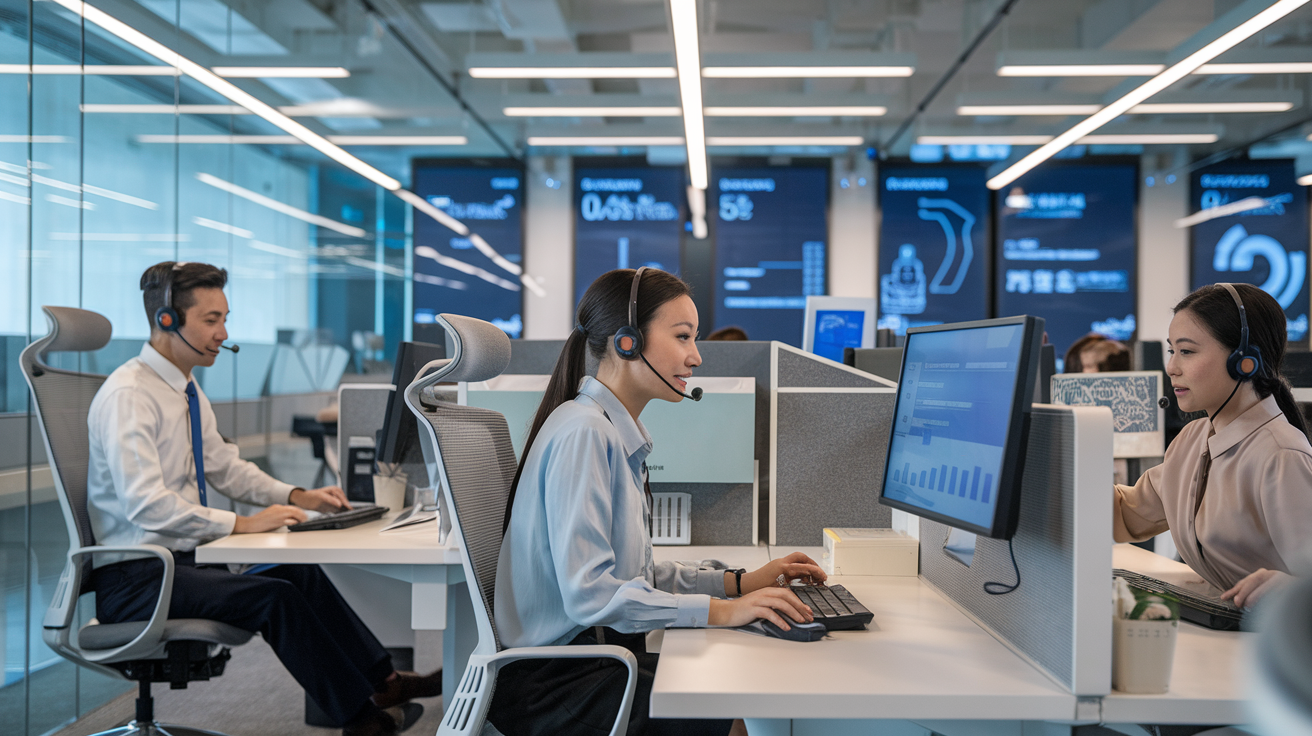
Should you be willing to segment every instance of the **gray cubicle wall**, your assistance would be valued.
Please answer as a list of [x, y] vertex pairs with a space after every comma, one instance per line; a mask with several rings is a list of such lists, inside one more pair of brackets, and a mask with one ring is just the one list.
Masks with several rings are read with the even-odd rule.
[[344, 485], [347, 476], [348, 447], [352, 437], [364, 437], [374, 441], [379, 430], [383, 428], [386, 412], [394, 387], [389, 383], [348, 383], [338, 387], [338, 452], [339, 478]]
[[920, 576], [1000, 640], [1078, 695], [1106, 695], [1110, 690], [1111, 644], [1111, 413], [1105, 407], [1063, 407], [1035, 405], [1022, 478], [1020, 523], [1012, 541], [1022, 585], [1010, 594], [991, 595], [982, 590], [985, 582], [1013, 583], [1016, 578], [1007, 541], [978, 537], [971, 566], [966, 566], [942, 550], [951, 528], [925, 519], [920, 520]]
[[786, 546], [822, 546], [824, 527], [890, 528], [892, 511], [878, 503], [896, 390], [890, 381], [779, 343], [772, 343], [771, 420], [774, 429], [770, 453], [774, 460], [771, 482], [768, 542]]

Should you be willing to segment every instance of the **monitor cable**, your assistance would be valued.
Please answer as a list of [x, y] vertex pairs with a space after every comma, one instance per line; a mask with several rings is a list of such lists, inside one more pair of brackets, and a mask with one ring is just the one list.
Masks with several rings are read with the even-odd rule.
[[1013, 541], [1009, 538], [1008, 545], [1011, 559], [1016, 575], [1016, 582], [1010, 585], [999, 582], [984, 582], [983, 587], [984, 591], [991, 595], [1004, 595], [1014, 591], [1021, 585], [1021, 578], [1015, 554]]

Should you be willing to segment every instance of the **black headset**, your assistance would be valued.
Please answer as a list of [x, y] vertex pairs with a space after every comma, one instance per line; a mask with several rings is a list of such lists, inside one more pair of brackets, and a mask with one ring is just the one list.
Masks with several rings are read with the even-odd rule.
[[1250, 344], [1248, 323], [1246, 317], [1246, 309], [1236, 288], [1231, 282], [1217, 284], [1227, 290], [1232, 297], [1238, 309], [1241, 323], [1241, 333], [1239, 345], [1228, 357], [1226, 365], [1229, 375], [1236, 381], [1250, 380], [1261, 372], [1263, 363], [1259, 346]]
[[614, 342], [616, 353], [625, 360], [635, 360], [641, 357], [644, 347], [642, 333], [638, 328], [637, 309], [638, 293], [642, 276], [647, 267], [637, 268], [632, 283], [628, 311], [628, 323], [620, 328], [615, 335]]
[[[172, 288], [175, 272], [185, 266], [187, 262], [177, 262], [167, 272], [162, 283], [164, 288], [163, 305], [155, 311], [154, 318], [155, 325], [164, 332], [177, 332], [180, 326], [179, 316], [173, 306], [172, 297]], [[147, 285], [147, 289], [162, 285], [159, 281], [153, 281]]]

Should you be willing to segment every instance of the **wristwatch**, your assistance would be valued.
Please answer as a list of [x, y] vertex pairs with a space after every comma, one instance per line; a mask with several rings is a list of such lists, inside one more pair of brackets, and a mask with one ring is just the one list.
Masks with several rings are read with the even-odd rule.
[[727, 569], [723, 572], [734, 574], [737, 591], [736, 596], [742, 596], [741, 581], [742, 575], [748, 571], [744, 568], [738, 568], [734, 569]]

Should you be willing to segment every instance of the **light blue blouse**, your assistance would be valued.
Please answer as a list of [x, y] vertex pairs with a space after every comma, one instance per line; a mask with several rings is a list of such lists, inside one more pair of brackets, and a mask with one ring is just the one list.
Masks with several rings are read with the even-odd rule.
[[627, 634], [669, 627], [706, 627], [711, 596], [725, 597], [724, 572], [710, 569], [719, 563], [653, 562], [648, 507], [644, 490], [645, 460], [653, 447], [649, 434], [604, 384], [592, 377], [582, 379], [579, 397], [558, 407], [547, 419], [530, 449], [513, 504], [511, 522], [501, 546], [495, 593], [496, 624], [503, 647], [564, 645], [586, 628], [605, 625]]

